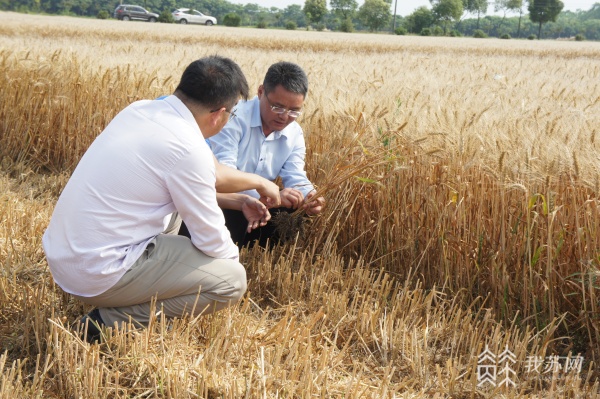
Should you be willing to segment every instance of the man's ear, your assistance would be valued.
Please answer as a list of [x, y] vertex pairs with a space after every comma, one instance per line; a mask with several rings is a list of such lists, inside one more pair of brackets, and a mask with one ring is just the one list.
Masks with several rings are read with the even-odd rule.
[[203, 119], [204, 127], [205, 128], [201, 128], [204, 137], [207, 138], [211, 137], [217, 134], [222, 128], [224, 126], [223, 121], [224, 119], [223, 114], [227, 110], [223, 107], [216, 111], [205, 114]]
[[257, 92], [259, 98], [263, 95], [264, 91], [264, 87], [261, 83], [261, 85], [259, 85]]
[[221, 121], [223, 117], [223, 115], [222, 114], [226, 112], [226, 107], [222, 107], [216, 111], [209, 113], [209, 121], [212, 127], [214, 127], [218, 125]]
[[219, 124], [220, 118], [221, 113], [224, 112], [224, 109], [220, 109], [217, 111], [204, 113], [195, 117], [197, 123], [201, 131], [204, 138], [208, 138], [212, 136], [217, 133], [220, 126]]

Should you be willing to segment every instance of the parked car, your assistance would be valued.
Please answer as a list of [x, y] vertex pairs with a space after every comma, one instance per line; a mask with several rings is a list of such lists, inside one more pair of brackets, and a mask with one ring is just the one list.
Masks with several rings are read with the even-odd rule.
[[159, 19], [159, 15], [148, 11], [140, 6], [123, 4], [116, 7], [113, 14], [114, 18], [124, 21], [135, 20], [142, 20], [150, 22], [155, 22]]
[[205, 15], [199, 11], [193, 9], [185, 8], [181, 8], [173, 11], [172, 14], [175, 21], [181, 24], [203, 24], [209, 26], [217, 23], [217, 19], [214, 17]]

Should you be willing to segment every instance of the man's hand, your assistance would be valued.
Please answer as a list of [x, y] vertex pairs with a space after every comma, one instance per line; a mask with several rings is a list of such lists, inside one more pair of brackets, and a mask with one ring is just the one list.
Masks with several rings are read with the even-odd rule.
[[215, 186], [217, 193], [234, 193], [247, 190], [255, 189], [261, 197], [261, 201], [269, 207], [275, 207], [280, 206], [279, 187], [274, 183], [256, 174], [243, 172], [240, 171], [231, 166], [227, 166], [219, 163], [213, 154], [213, 159], [215, 164], [216, 180]]
[[266, 206], [261, 202], [257, 199], [252, 197], [248, 197], [242, 205], [242, 211], [244, 215], [248, 222], [247, 232], [250, 233], [252, 230], [266, 225], [271, 218], [271, 216]]
[[280, 196], [279, 189], [278, 185], [257, 175], [256, 176], [263, 180], [262, 181], [263, 185], [256, 189], [260, 196], [260, 201], [265, 204], [268, 208], [279, 207], [282, 203]]
[[323, 197], [313, 198], [316, 194], [316, 191], [311, 191], [306, 197], [303, 207], [308, 215], [311, 216], [319, 214], [323, 209], [325, 205], [325, 200]]
[[291, 188], [286, 188], [278, 192], [281, 200], [281, 205], [287, 208], [297, 209], [301, 204], [303, 200], [303, 194], [299, 191], [295, 189]]

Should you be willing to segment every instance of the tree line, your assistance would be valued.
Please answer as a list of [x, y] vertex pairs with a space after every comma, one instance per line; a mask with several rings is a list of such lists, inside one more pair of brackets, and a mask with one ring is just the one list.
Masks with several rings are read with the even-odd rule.
[[[437, 35], [517, 38], [584, 38], [588, 40], [600, 40], [600, 3], [596, 3], [590, 10], [563, 11], [564, 5], [560, 0], [438, 0], [430, 0], [431, 7], [419, 7], [407, 16], [395, 15], [396, 0], [367, 0], [359, 7], [357, 0], [329, 0], [329, 6], [326, 0], [305, 0], [304, 6], [291, 5], [284, 8], [264, 7], [254, 3], [234, 4], [226, 0], [133, 0], [127, 1], [158, 13], [169, 13], [176, 8], [187, 7], [196, 9], [208, 15], [216, 17], [219, 22], [235, 21], [235, 25], [296, 29], [310, 27], [317, 30], [333, 30], [347, 32], [367, 30], [372, 31], [392, 31], [397, 34]], [[34, 13], [42, 13], [105, 18], [111, 17], [115, 7], [124, 2], [119, 0], [0, 0], [0, 10]], [[493, 9], [493, 15], [488, 14]]]
[[[590, 10], [563, 11], [564, 5], [561, 0], [497, 0], [493, 2], [486, 0], [430, 0], [432, 8], [420, 7], [406, 18], [403, 28], [412, 33], [422, 34], [479, 35], [505, 38], [516, 37], [540, 38], [543, 36], [553, 38], [586, 38], [590, 40], [600, 40], [600, 3], [595, 3]], [[494, 15], [487, 15], [490, 9], [494, 11]]]

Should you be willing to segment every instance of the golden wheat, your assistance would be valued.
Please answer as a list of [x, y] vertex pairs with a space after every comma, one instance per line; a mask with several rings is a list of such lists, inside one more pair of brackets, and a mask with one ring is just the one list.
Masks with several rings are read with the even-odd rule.
[[[599, 43], [481, 40], [181, 26], [0, 13], [0, 82], [0, 153], [2, 172], [0, 179], [0, 397], [122, 398], [126, 397], [213, 398], [322, 397], [367, 398], [599, 397], [598, 252], [600, 245], [596, 129], [600, 124]], [[160, 310], [148, 329], [131, 332], [110, 330], [103, 345], [84, 345], [69, 326], [88, 310], [54, 285], [39, 243], [58, 195], [85, 149], [115, 114], [132, 101], [172, 93], [183, 68], [194, 59], [213, 53], [229, 56], [241, 65], [252, 87], [257, 87], [270, 62], [289, 59], [305, 67], [311, 84], [302, 123], [308, 140], [307, 171], [328, 203], [325, 214], [312, 219], [292, 243], [263, 252], [257, 248], [241, 253], [249, 278], [249, 292], [238, 307], [210, 316], [189, 320], [162, 320]], [[487, 347], [496, 354], [509, 347], [514, 354], [517, 389], [478, 387], [478, 355]], [[586, 358], [581, 372], [544, 374], [528, 373], [526, 362], [532, 356], [579, 356]]]

